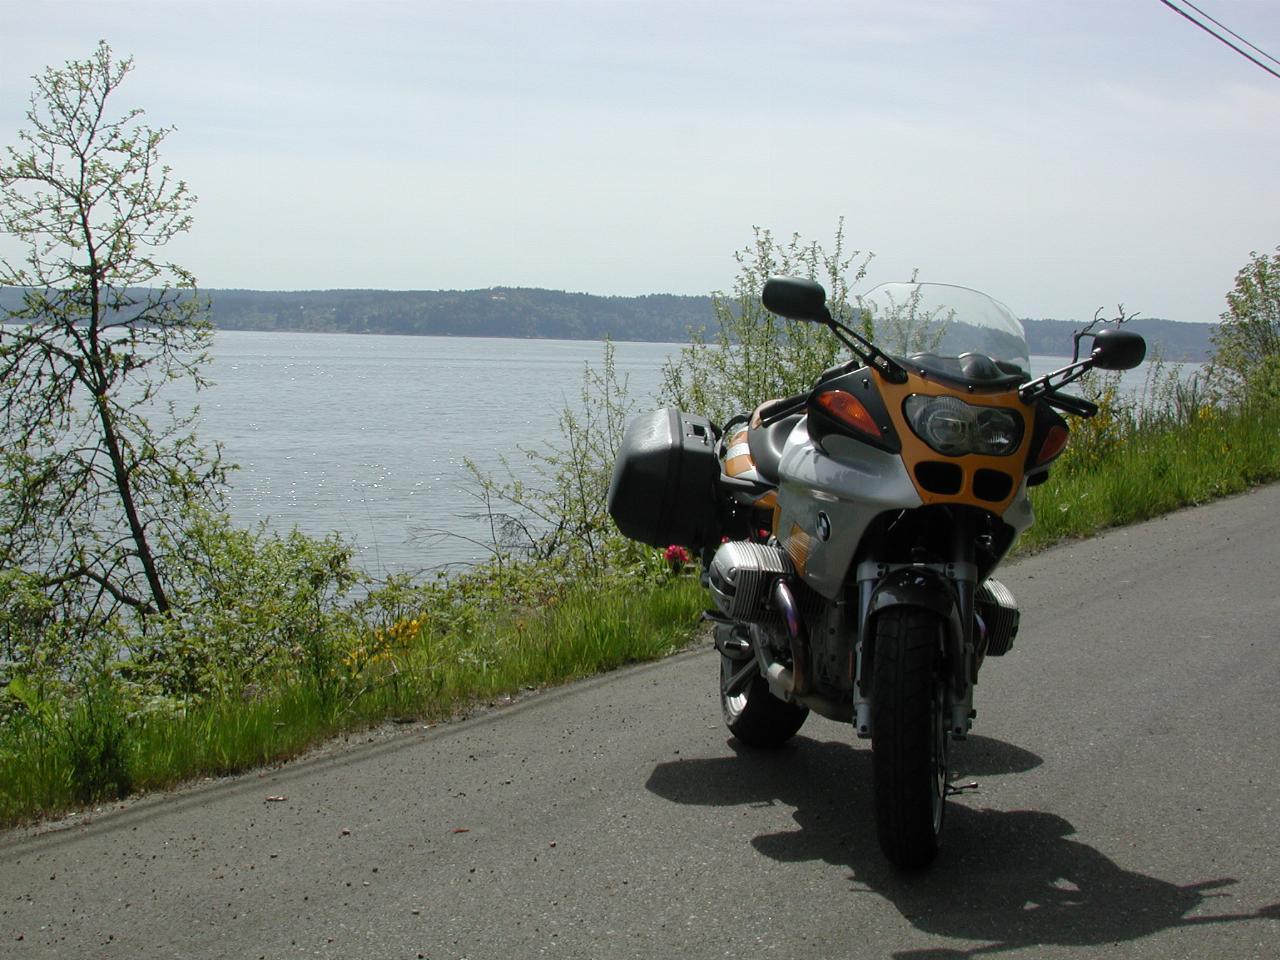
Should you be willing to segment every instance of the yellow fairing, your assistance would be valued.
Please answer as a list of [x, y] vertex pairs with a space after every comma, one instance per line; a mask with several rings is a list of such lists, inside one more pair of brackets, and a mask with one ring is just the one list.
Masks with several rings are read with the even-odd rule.
[[[1021, 401], [1016, 389], [993, 392], [970, 391], [939, 382], [909, 371], [906, 383], [891, 384], [875, 371], [876, 382], [902, 446], [901, 456], [912, 481], [924, 504], [961, 504], [977, 506], [1001, 516], [1020, 491], [1032, 430], [1032, 408]], [[912, 394], [928, 396], [951, 396], [970, 404], [1008, 409], [1017, 412], [1024, 424], [1021, 443], [1015, 452], [1006, 456], [977, 455], [949, 456], [938, 453], [917, 436], [908, 423], [904, 411], [904, 401]], [[942, 493], [929, 489], [920, 480], [918, 466], [931, 463], [952, 464], [961, 470], [961, 481], [955, 493]], [[1010, 482], [1008, 493], [999, 500], [988, 499], [975, 490], [975, 482], [980, 470], [1007, 476]]]
[[[730, 437], [727, 448], [733, 455], [726, 458], [724, 462], [725, 473], [730, 477], [750, 479], [758, 479], [755, 462], [749, 451], [748, 440], [748, 432], [745, 428]], [[770, 490], [753, 501], [752, 505], [760, 509], [772, 511], [777, 507], [777, 496], [775, 490]]]
[[[786, 552], [794, 565], [798, 574], [803, 577], [806, 573], [809, 558], [814, 546], [814, 539], [797, 524], [792, 524], [789, 535], [783, 539]], [[774, 516], [775, 530], [779, 515], [776, 511]]]

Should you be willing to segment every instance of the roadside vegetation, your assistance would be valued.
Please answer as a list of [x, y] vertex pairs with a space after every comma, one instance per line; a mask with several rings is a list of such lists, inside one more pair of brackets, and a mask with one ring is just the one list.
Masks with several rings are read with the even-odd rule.
[[1101, 392], [1101, 413], [1093, 420], [1074, 424], [1071, 443], [1045, 483], [1031, 491], [1037, 521], [1017, 544], [1020, 551], [1042, 548], [1062, 540], [1089, 536], [1107, 528], [1141, 521], [1187, 506], [1200, 504], [1280, 478], [1280, 405], [1273, 396], [1252, 396], [1237, 404], [1222, 402], [1202, 393], [1198, 404], [1183, 407], [1165, 397], [1158, 405], [1143, 405], [1142, 398], [1119, 400], [1112, 384]]
[[[497, 475], [470, 472], [478, 511], [489, 523], [488, 559], [455, 576], [371, 582], [341, 539], [233, 527], [221, 506], [225, 469], [217, 449], [197, 442], [194, 419], [151, 424], [146, 417], [172, 379], [198, 376], [208, 334], [190, 273], [156, 259], [154, 247], [187, 228], [190, 197], [155, 156], [165, 134], [136, 125], [136, 111], [112, 121], [106, 101], [130, 69], [102, 45], [93, 58], [38, 77], [29, 130], [0, 169], [0, 228], [30, 240], [30, 256], [18, 266], [0, 262], [0, 285], [31, 290], [0, 333], [0, 388], [5, 394], [0, 516], [0, 824], [11, 824], [204, 776], [216, 776], [286, 759], [330, 738], [387, 722], [433, 724], [537, 688], [668, 655], [691, 642], [705, 601], [687, 551], [647, 549], [619, 537], [604, 509], [612, 466], [626, 423], [638, 407], [672, 403], [723, 418], [768, 397], [798, 392], [837, 357], [837, 346], [823, 329], [776, 319], [761, 310], [757, 296], [764, 277], [777, 273], [809, 274], [831, 290], [834, 312], [850, 315], [849, 299], [868, 258], [845, 250], [842, 227], [829, 250], [796, 237], [780, 243], [762, 229], [739, 255], [740, 274], [732, 292], [714, 297], [713, 331], [670, 362], [660, 398], [632, 398], [606, 344], [601, 366], [584, 370], [581, 403], [562, 413], [559, 440], [526, 452]], [[1123, 397], [1114, 378], [1087, 383], [1103, 412], [1076, 427], [1072, 445], [1034, 497], [1039, 520], [1023, 548], [1086, 534], [1280, 478], [1277, 358], [1259, 323], [1280, 332], [1280, 258], [1255, 257], [1240, 274], [1217, 344], [1221, 361], [1190, 382], [1158, 365], [1141, 397]], [[65, 172], [52, 160], [68, 151], [92, 162], [54, 197], [44, 191]]]
[[1280, 282], [1280, 246], [1274, 255], [1254, 253], [1237, 274], [1215, 335], [1212, 361], [1193, 377], [1183, 377], [1157, 357], [1150, 365], [1145, 388], [1134, 397], [1121, 395], [1118, 375], [1090, 374], [1082, 391], [1100, 405], [1100, 413], [1092, 419], [1073, 423], [1070, 443], [1047, 482], [1032, 491], [1037, 523], [1018, 544], [1022, 550], [1038, 548], [1066, 538], [1088, 536], [1104, 528], [1136, 522], [1186, 506], [1200, 504], [1280, 477]]

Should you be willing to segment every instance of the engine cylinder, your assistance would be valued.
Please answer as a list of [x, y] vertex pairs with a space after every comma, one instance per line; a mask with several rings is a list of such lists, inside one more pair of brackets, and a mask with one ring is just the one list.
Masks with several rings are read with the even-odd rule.
[[733, 541], [722, 544], [717, 550], [710, 565], [709, 574], [710, 591], [719, 610], [732, 619], [760, 623], [777, 619], [777, 614], [770, 610], [770, 596], [777, 579], [794, 575], [794, 567], [788, 556], [778, 547], [744, 541]]
[[975, 596], [975, 605], [981, 614], [987, 629], [987, 645], [985, 653], [989, 656], [1004, 656], [1011, 649], [1018, 632], [1020, 613], [1013, 595], [1006, 586], [994, 579], [987, 579], [978, 589]]

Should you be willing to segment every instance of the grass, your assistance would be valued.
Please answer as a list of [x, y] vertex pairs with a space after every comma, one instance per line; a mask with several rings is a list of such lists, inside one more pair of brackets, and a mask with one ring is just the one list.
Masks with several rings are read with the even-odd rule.
[[1019, 551], [1039, 549], [1068, 538], [1087, 537], [1107, 528], [1139, 522], [1172, 511], [1243, 491], [1252, 486], [1280, 478], [1280, 411], [1273, 409], [1211, 410], [1186, 425], [1160, 424], [1123, 432], [1104, 453], [1086, 466], [1055, 471], [1047, 482], [1031, 491], [1037, 521], [1019, 542]]
[[275, 687], [194, 704], [180, 713], [136, 717], [126, 722], [117, 708], [110, 721], [48, 711], [6, 728], [0, 739], [0, 824], [9, 825], [143, 790], [162, 788], [197, 777], [222, 775], [287, 759], [341, 733], [404, 717], [427, 721], [450, 719], [471, 706], [527, 689], [560, 683], [668, 655], [689, 642], [706, 601], [695, 577], [679, 577], [662, 584], [603, 590], [576, 588], [545, 610], [511, 612], [479, 619], [471, 629], [440, 634], [424, 625], [397, 647], [373, 657], [359, 669], [318, 685], [312, 677], [295, 677]]

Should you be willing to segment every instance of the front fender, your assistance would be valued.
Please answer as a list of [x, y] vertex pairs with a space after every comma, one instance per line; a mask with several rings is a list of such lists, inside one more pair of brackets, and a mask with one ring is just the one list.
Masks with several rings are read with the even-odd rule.
[[966, 651], [966, 637], [956, 588], [952, 582], [936, 571], [920, 567], [905, 567], [889, 572], [874, 587], [859, 636], [870, 637], [877, 615], [892, 607], [909, 606], [931, 610], [942, 619], [946, 630], [946, 656], [953, 692], [956, 697], [965, 697], [969, 686]]
[[910, 606], [925, 608], [937, 613], [948, 625], [949, 630], [959, 636], [963, 636], [956, 591], [951, 582], [935, 571], [923, 568], [909, 567], [892, 571], [876, 584], [867, 608], [866, 621], [868, 626], [880, 612], [891, 607]]

